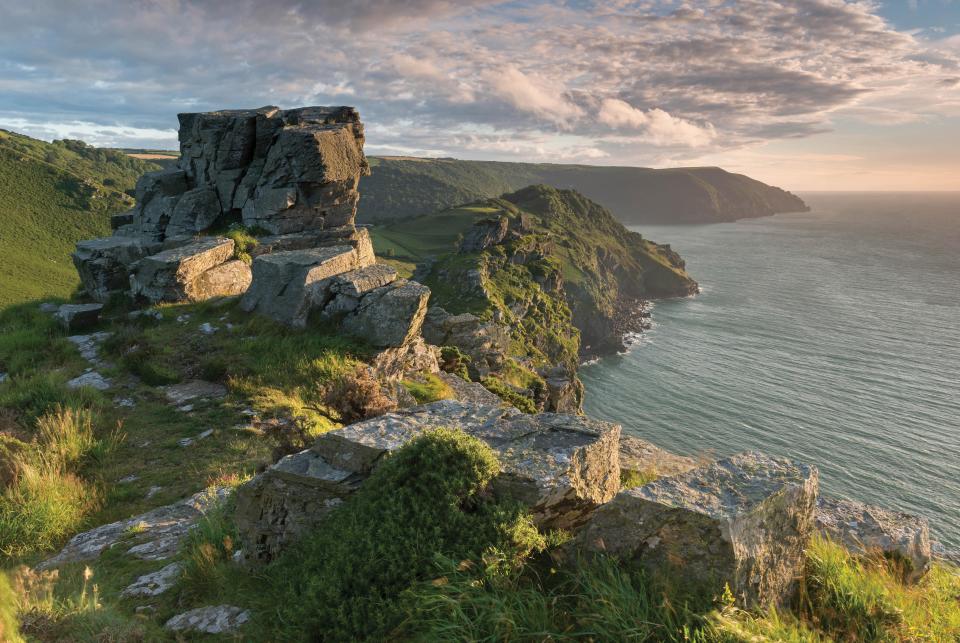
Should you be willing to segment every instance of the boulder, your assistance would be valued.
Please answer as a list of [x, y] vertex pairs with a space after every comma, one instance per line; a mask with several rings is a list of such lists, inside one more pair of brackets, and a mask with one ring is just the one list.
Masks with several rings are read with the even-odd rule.
[[252, 271], [250, 265], [241, 260], [231, 260], [207, 270], [199, 275], [192, 285], [192, 298], [196, 300], [205, 300], [209, 298], [241, 295], [246, 292], [252, 281]]
[[106, 302], [112, 294], [126, 291], [129, 287], [129, 267], [146, 254], [150, 247], [142, 245], [137, 238], [116, 236], [78, 242], [72, 258], [84, 289], [89, 296], [98, 302]]
[[402, 279], [368, 292], [361, 299], [355, 311], [343, 319], [342, 327], [346, 333], [362, 338], [374, 347], [392, 347], [403, 346], [418, 336], [426, 313], [430, 289], [419, 283]]
[[503, 405], [501, 398], [487, 389], [480, 383], [465, 380], [459, 376], [451, 373], [442, 372], [437, 375], [454, 391], [455, 398], [460, 401], [470, 404], [499, 407]]
[[182, 565], [176, 562], [169, 564], [157, 571], [140, 576], [120, 593], [122, 597], [152, 597], [163, 593], [175, 585], [183, 571]]
[[621, 470], [625, 472], [632, 472], [655, 475], [659, 477], [676, 475], [684, 473], [696, 467], [698, 463], [693, 458], [677, 455], [660, 448], [648, 441], [623, 433], [620, 439], [619, 453]]
[[911, 580], [918, 580], [929, 569], [932, 553], [928, 522], [926, 518], [885, 509], [850, 500], [825, 497], [819, 497], [816, 509], [816, 526], [820, 532], [855, 553], [864, 554], [879, 552], [906, 562], [908, 575]]
[[333, 277], [363, 267], [362, 259], [356, 249], [350, 246], [333, 246], [315, 249], [280, 252], [258, 256], [254, 259], [252, 269], [252, 282], [241, 302], [241, 309], [250, 312], [255, 311], [287, 325], [300, 328], [305, 327], [309, 313], [316, 306], [322, 308], [330, 299], [330, 288]]
[[358, 298], [368, 292], [394, 282], [397, 278], [397, 270], [389, 265], [375, 264], [339, 275], [332, 284], [331, 290], [336, 293]]
[[327, 512], [356, 489], [385, 455], [427, 431], [443, 427], [456, 427], [486, 442], [497, 455], [503, 469], [493, 483], [493, 491], [526, 504], [540, 528], [571, 528], [583, 523], [597, 507], [613, 498], [619, 487], [618, 443], [620, 426], [577, 416], [551, 414], [525, 415], [513, 409], [443, 400], [367, 420], [322, 435], [308, 451], [288, 457], [238, 489], [237, 501], [241, 538], [250, 560], [269, 561], [284, 546], [308, 530], [318, 528]]
[[144, 298], [153, 303], [162, 302], [198, 301], [224, 293], [212, 293], [202, 287], [217, 283], [215, 279], [209, 282], [200, 281], [200, 277], [203, 273], [224, 263], [232, 258], [234, 250], [234, 241], [228, 238], [212, 237], [197, 240], [159, 253], [145, 258], [137, 262], [130, 277], [130, 288], [132, 295]]
[[818, 477], [817, 468], [749, 451], [670, 478], [663, 478], [638, 488], [624, 491], [598, 510], [577, 537], [574, 547], [591, 552], [602, 552], [618, 557], [624, 565], [640, 567], [655, 575], [665, 575], [671, 582], [719, 595], [726, 582], [742, 607], [782, 605], [793, 596], [804, 562], [804, 549], [814, 530]]
[[162, 241], [165, 237], [166, 227], [182, 194], [188, 190], [187, 176], [181, 169], [169, 168], [161, 171], [144, 174], [138, 181], [136, 187], [136, 204], [133, 219], [141, 240], [148, 242]]
[[165, 237], [190, 237], [209, 228], [221, 214], [221, 206], [215, 189], [209, 186], [203, 186], [187, 191], [181, 196], [173, 210], [165, 231]]
[[284, 457], [248, 483], [242, 486], [236, 496], [235, 522], [244, 542], [244, 556], [251, 561], [265, 562], [273, 559], [287, 545], [316, 527], [330, 511], [356, 490], [365, 476], [332, 467], [314, 451], [308, 450]]
[[104, 305], [100, 303], [92, 304], [67, 304], [61, 305], [53, 316], [66, 331], [75, 331], [85, 329], [96, 325], [99, 321]]

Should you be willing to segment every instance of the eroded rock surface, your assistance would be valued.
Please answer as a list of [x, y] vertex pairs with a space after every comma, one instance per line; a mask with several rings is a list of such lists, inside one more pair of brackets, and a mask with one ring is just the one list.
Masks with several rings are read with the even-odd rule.
[[739, 603], [745, 607], [782, 605], [792, 596], [804, 562], [804, 549], [814, 530], [818, 477], [817, 468], [749, 451], [673, 477], [663, 478], [644, 486], [619, 493], [614, 500], [599, 508], [575, 540], [578, 548], [615, 555], [628, 565], [637, 565], [654, 574], [665, 574], [675, 583], [687, 583], [717, 594], [727, 582]]
[[250, 619], [250, 612], [236, 606], [223, 605], [198, 608], [172, 617], [163, 625], [166, 629], [176, 632], [188, 632], [207, 634], [224, 634], [236, 630]]
[[133, 545], [126, 550], [129, 555], [148, 560], [163, 560], [176, 554], [185, 535], [203, 514], [225, 499], [233, 490], [226, 488], [199, 492], [185, 500], [158, 508], [128, 519], [107, 524], [74, 536], [57, 555], [39, 564], [38, 569], [50, 569], [66, 563], [96, 559], [102, 552], [129, 537], [128, 543]]
[[697, 466], [697, 461], [692, 458], [671, 453], [645, 440], [624, 433], [621, 434], [619, 452], [621, 470], [660, 476], [672, 476], [685, 473]]
[[120, 593], [122, 597], [147, 597], [156, 596], [170, 589], [176, 582], [183, 571], [182, 565], [178, 563], [171, 563], [157, 571], [140, 576]]
[[816, 525], [818, 530], [832, 539], [841, 543], [851, 551], [860, 554], [879, 552], [899, 557], [909, 564], [909, 577], [916, 580], [928, 570], [932, 556], [928, 522], [926, 518], [885, 509], [850, 500], [825, 497], [819, 497], [816, 509]]
[[403, 346], [419, 336], [426, 311], [431, 289], [416, 282], [399, 279], [387, 285], [372, 290], [363, 295], [354, 311], [345, 317], [342, 322], [342, 327], [347, 333], [361, 337], [373, 346], [382, 348]]
[[205, 281], [201, 280], [203, 274], [224, 264], [233, 256], [234, 242], [228, 238], [210, 237], [191, 242], [144, 258], [135, 264], [130, 279], [130, 292], [135, 296], [143, 297], [152, 303], [163, 302], [197, 301], [224, 294], [235, 294], [235, 289], [228, 286], [219, 293], [211, 287], [219, 282], [215, 279]]
[[549, 414], [529, 415], [496, 406], [480, 406], [449, 400], [444, 400], [360, 422], [322, 435], [310, 450], [285, 458], [237, 491], [238, 525], [248, 558], [263, 561], [270, 559], [287, 544], [322, 522], [324, 515], [357, 488], [387, 452], [394, 451], [428, 430], [454, 426], [486, 442], [496, 453], [503, 469], [494, 482], [494, 491], [528, 505], [535, 521], [543, 528], [569, 528], [583, 523], [596, 507], [613, 498], [619, 488], [618, 445], [620, 426], [579, 416]]
[[103, 304], [97, 303], [91, 304], [65, 304], [60, 306], [53, 316], [58, 321], [62, 327], [68, 331], [73, 331], [82, 330], [96, 325], [99, 321], [101, 313], [103, 309]]

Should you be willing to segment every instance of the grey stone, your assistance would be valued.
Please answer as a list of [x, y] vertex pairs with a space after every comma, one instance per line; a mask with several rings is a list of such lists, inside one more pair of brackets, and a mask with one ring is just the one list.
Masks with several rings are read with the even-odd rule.
[[493, 483], [494, 492], [526, 504], [535, 522], [543, 529], [575, 527], [583, 523], [598, 506], [614, 497], [619, 487], [619, 468], [617, 450], [620, 426], [577, 416], [551, 414], [529, 415], [497, 406], [486, 407], [444, 400], [360, 422], [322, 435], [310, 450], [285, 458], [237, 490], [237, 522], [244, 548], [251, 560], [266, 561], [305, 532], [320, 526], [327, 512], [348, 497], [385, 456], [428, 430], [454, 426], [487, 443], [497, 455], [503, 469]]
[[6, 382], [9, 378], [8, 374], [4, 372], [0, 372], [0, 384]]
[[107, 524], [74, 536], [57, 555], [39, 564], [38, 569], [48, 569], [72, 562], [95, 560], [104, 551], [129, 536], [135, 545], [128, 551], [147, 559], [157, 560], [174, 555], [187, 532], [204, 513], [224, 500], [233, 491], [227, 487], [197, 493], [185, 500], [155, 509], [128, 519]]
[[122, 227], [134, 224], [135, 220], [134, 211], [132, 210], [123, 213], [112, 215], [110, 221], [111, 229], [116, 230]]
[[202, 186], [186, 192], [180, 197], [173, 210], [165, 231], [167, 237], [185, 236], [190, 237], [209, 228], [221, 214], [221, 208], [216, 190], [209, 186]]
[[227, 389], [222, 385], [201, 380], [191, 380], [183, 383], [162, 387], [161, 390], [170, 402], [181, 407], [191, 400], [208, 399], [215, 399], [225, 397], [227, 393]]
[[398, 381], [413, 373], [439, 373], [439, 349], [425, 343], [422, 337], [416, 337], [401, 346], [388, 348], [382, 350], [374, 356], [370, 362], [372, 368], [378, 379], [385, 381]]
[[241, 260], [232, 260], [209, 269], [200, 274], [194, 282], [192, 299], [199, 300], [204, 300], [216, 297], [230, 297], [244, 294], [252, 282], [252, 273], [250, 265]]
[[129, 287], [129, 267], [149, 252], [155, 246], [143, 245], [138, 238], [115, 236], [77, 242], [72, 258], [85, 291], [95, 301], [106, 302], [112, 294], [126, 291]]
[[821, 533], [842, 544], [851, 551], [858, 554], [878, 552], [899, 557], [909, 564], [908, 572], [911, 580], [917, 580], [929, 569], [932, 553], [928, 522], [926, 518], [885, 509], [850, 500], [825, 497], [819, 497], [816, 509], [816, 526]]
[[99, 345], [112, 335], [108, 332], [98, 332], [93, 334], [69, 336], [67, 339], [77, 347], [82, 357], [95, 366], [99, 366], [102, 362], [99, 360], [98, 353]]
[[143, 297], [152, 303], [163, 302], [198, 301], [222, 294], [236, 294], [228, 293], [211, 292], [200, 279], [203, 273], [230, 260], [234, 251], [234, 243], [232, 239], [214, 237], [202, 239], [146, 257], [136, 264], [130, 278], [130, 290], [133, 295]]
[[422, 333], [425, 341], [438, 346], [455, 346], [471, 358], [471, 376], [478, 379], [500, 369], [503, 365], [510, 346], [510, 329], [505, 325], [492, 321], [486, 322], [471, 313], [451, 315], [439, 306], [433, 306], [428, 309], [422, 327]]
[[172, 587], [176, 582], [183, 570], [183, 566], [176, 562], [165, 566], [159, 570], [139, 577], [121, 592], [122, 597], [147, 597], [160, 595]]
[[44, 302], [39, 305], [39, 309], [41, 312], [50, 314], [55, 313], [59, 309], [60, 305], [55, 303], [49, 302]]
[[238, 607], [226, 605], [220, 605], [194, 609], [171, 618], [163, 625], [166, 629], [177, 632], [191, 632], [207, 634], [222, 634], [234, 631], [248, 621], [251, 613]]
[[660, 448], [648, 441], [623, 433], [620, 438], [619, 453], [621, 470], [659, 476], [672, 476], [684, 473], [696, 467], [697, 461], [689, 457], [677, 455]]
[[253, 277], [252, 283], [241, 301], [241, 309], [250, 312], [255, 311], [287, 325], [300, 328], [305, 327], [309, 313], [317, 304], [321, 307], [330, 299], [331, 278], [361, 267], [361, 258], [356, 249], [350, 246], [334, 246], [309, 250], [289, 251], [258, 256], [254, 260], [252, 269]]
[[394, 282], [397, 278], [397, 270], [389, 265], [375, 264], [338, 275], [330, 286], [333, 292], [355, 298], [359, 298], [366, 293]]
[[186, 175], [181, 169], [169, 168], [161, 171], [144, 174], [138, 181], [136, 187], [136, 206], [133, 213], [134, 225], [140, 238], [148, 242], [158, 242], [164, 239], [166, 227], [182, 194], [188, 190]]
[[77, 389], [83, 387], [90, 387], [100, 391], [108, 390], [112, 385], [112, 381], [95, 371], [90, 371], [70, 380], [66, 382], [66, 386], [71, 389]]
[[727, 583], [739, 603], [744, 607], [784, 605], [793, 594], [804, 563], [804, 549], [814, 530], [814, 516], [819, 477], [816, 468], [750, 451], [673, 477], [661, 478], [645, 486], [620, 492], [613, 500], [598, 509], [576, 539], [575, 547], [617, 556], [623, 564], [645, 568], [650, 573], [667, 576], [674, 584], [688, 584], [718, 594]]
[[99, 303], [92, 304], [67, 304], [61, 305], [53, 316], [65, 330], [72, 331], [80, 330], [94, 326], [99, 322], [101, 313], [103, 309], [103, 304]]
[[342, 326], [345, 332], [362, 338], [373, 346], [380, 347], [391, 347], [402, 346], [418, 336], [427, 310], [427, 304], [430, 294], [429, 288], [416, 282], [401, 280], [371, 291], [364, 295], [355, 311], [343, 319]]
[[481, 220], [477, 222], [467, 230], [461, 243], [459, 251], [463, 253], [477, 252], [500, 243], [506, 238], [509, 227], [509, 221], [507, 217], [498, 217]]

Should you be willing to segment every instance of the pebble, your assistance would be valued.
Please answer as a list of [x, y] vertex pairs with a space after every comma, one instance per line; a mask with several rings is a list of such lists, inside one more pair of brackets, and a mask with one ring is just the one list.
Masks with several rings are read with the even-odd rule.
[[151, 486], [147, 492], [145, 498], [150, 499], [162, 490], [162, 486]]
[[209, 322], [205, 322], [198, 327], [201, 333], [208, 335], [212, 335], [217, 331], [217, 327], [213, 326]]
[[109, 389], [112, 385], [111, 381], [95, 371], [93, 372], [88, 372], [67, 382], [66, 386], [71, 389], [75, 389], [86, 386], [102, 391]]
[[124, 484], [130, 483], [134, 482], [140, 478], [136, 475], [132, 474], [122, 478], [118, 480], [119, 483]]

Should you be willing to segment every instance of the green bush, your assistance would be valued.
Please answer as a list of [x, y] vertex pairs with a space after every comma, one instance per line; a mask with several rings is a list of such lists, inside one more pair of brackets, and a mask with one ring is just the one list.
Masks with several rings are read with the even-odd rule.
[[378, 467], [357, 493], [331, 514], [324, 527], [278, 560], [269, 571], [276, 603], [265, 610], [276, 615], [278, 628], [286, 627], [290, 637], [332, 640], [385, 639], [402, 619], [400, 594], [414, 583], [434, 577], [437, 556], [458, 560], [475, 559], [493, 547], [509, 553], [508, 557], [521, 557], [543, 542], [519, 507], [493, 500], [486, 490], [500, 466], [487, 445], [458, 431], [436, 430], [413, 440]]
[[481, 383], [489, 390], [505, 401], [512, 405], [524, 413], [533, 414], [537, 412], [536, 406], [532, 399], [521, 394], [499, 378], [491, 375], [482, 379]]
[[454, 396], [453, 390], [442, 380], [438, 376], [424, 372], [413, 379], [404, 380], [402, 384], [411, 394], [419, 404], [424, 404], [444, 399], [448, 399]]

